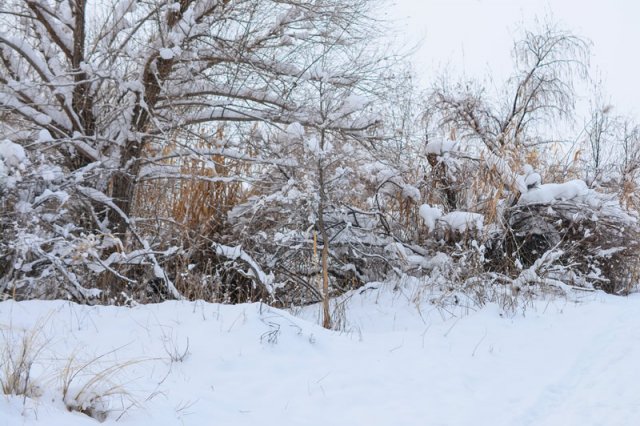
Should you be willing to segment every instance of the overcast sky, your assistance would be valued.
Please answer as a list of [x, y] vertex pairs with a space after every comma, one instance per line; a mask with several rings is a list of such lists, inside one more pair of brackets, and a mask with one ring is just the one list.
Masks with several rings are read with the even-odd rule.
[[630, 114], [640, 118], [640, 0], [394, 0], [390, 0], [395, 3], [389, 16], [397, 21], [397, 28], [411, 41], [423, 40], [421, 46], [415, 54], [416, 69], [426, 81], [444, 69], [470, 77], [481, 77], [491, 73], [497, 82], [506, 77], [511, 69], [510, 49], [520, 27], [531, 28], [536, 17], [542, 19], [550, 17], [562, 27], [588, 39], [593, 43], [591, 64], [604, 81], [604, 88], [617, 114]]

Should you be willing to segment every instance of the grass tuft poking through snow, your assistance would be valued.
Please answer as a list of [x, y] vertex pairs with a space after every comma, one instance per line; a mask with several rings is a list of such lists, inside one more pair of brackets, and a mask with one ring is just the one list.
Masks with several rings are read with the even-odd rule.
[[[60, 312], [55, 309], [41, 315], [33, 324], [25, 324], [24, 321], [13, 322], [14, 317], [10, 315], [9, 325], [4, 326], [0, 320], [0, 386], [2, 393], [10, 399], [20, 398], [22, 407], [21, 415], [28, 419], [32, 411], [38, 419], [38, 407], [45, 401], [50, 401], [56, 406], [60, 403], [67, 411], [81, 413], [101, 422], [105, 421], [112, 412], [120, 417], [129, 409], [139, 404], [127, 389], [135, 382], [128, 374], [131, 367], [143, 362], [144, 360], [117, 361], [119, 348], [97, 356], [89, 356], [77, 351], [69, 352], [70, 347], [59, 342], [64, 342], [64, 336], [52, 331], [53, 337], [46, 337], [53, 322], [59, 320], [55, 314]], [[0, 316], [6, 313], [2, 308], [9, 304], [0, 304]], [[58, 352], [60, 345], [66, 355], [59, 356]]]
[[113, 351], [85, 361], [79, 361], [74, 354], [68, 360], [61, 372], [61, 382], [62, 400], [69, 411], [76, 411], [87, 415], [101, 422], [105, 421], [112, 410], [112, 400], [119, 400], [121, 406], [118, 410], [122, 411], [138, 404], [136, 400], [126, 389], [126, 383], [123, 383], [122, 377], [126, 374], [126, 369], [143, 361], [137, 360], [132, 360], [114, 364], [102, 362], [103, 358], [117, 351]]
[[16, 335], [15, 331], [11, 329], [2, 332], [2, 347], [0, 355], [0, 384], [3, 394], [33, 398], [40, 396], [41, 392], [40, 387], [35, 383], [33, 375], [33, 366], [37, 361], [46, 345], [46, 342], [37, 327], [33, 329], [20, 332]]

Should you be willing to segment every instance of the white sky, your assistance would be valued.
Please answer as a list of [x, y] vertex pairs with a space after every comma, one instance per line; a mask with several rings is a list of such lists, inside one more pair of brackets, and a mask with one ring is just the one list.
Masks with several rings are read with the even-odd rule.
[[492, 75], [497, 83], [503, 80], [512, 69], [510, 50], [520, 27], [531, 28], [535, 18], [550, 17], [562, 27], [593, 42], [591, 65], [604, 81], [604, 91], [617, 114], [640, 116], [640, 0], [391, 0], [395, 4], [389, 11], [389, 17], [398, 20], [397, 29], [405, 34], [409, 42], [422, 40], [419, 50], [414, 54], [416, 69], [426, 83], [445, 68], [450, 72], [456, 72], [470, 78]]

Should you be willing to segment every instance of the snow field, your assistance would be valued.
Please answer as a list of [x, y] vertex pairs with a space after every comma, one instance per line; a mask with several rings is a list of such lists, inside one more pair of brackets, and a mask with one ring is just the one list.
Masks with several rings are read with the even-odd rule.
[[[129, 308], [80, 306], [64, 302], [0, 302], [0, 325], [4, 342], [36, 327], [46, 344], [33, 370], [33, 382], [42, 388], [42, 397], [32, 399], [13, 396], [0, 398], [0, 425], [89, 425], [97, 422], [84, 414], [68, 412], [60, 399], [59, 370], [71, 356], [84, 361], [106, 354], [87, 369], [95, 371], [136, 360], [109, 378], [109, 382], [121, 385], [128, 393], [107, 399], [109, 411], [105, 424], [204, 425], [545, 425], [630, 425], [640, 423], [638, 395], [640, 388], [640, 296], [619, 298], [596, 293], [576, 302], [560, 299], [536, 302], [511, 316], [492, 304], [478, 310], [458, 306], [445, 311], [428, 303], [428, 295], [408, 284], [394, 289], [391, 285], [373, 284], [347, 297], [341, 316], [344, 332], [326, 331], [315, 324], [316, 306], [293, 311], [297, 316], [259, 304], [230, 306], [193, 302], [173, 302]], [[182, 362], [174, 355], [187, 353]]]

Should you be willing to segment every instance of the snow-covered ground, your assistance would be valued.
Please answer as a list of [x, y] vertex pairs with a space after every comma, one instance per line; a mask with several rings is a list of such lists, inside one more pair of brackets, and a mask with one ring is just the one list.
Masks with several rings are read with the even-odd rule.
[[[61, 397], [64, 377], [70, 382], [66, 403], [108, 411], [105, 423], [136, 425], [576, 425], [640, 425], [640, 295], [622, 298], [590, 293], [577, 302], [560, 299], [535, 302], [509, 316], [493, 304], [477, 310], [460, 307], [447, 311], [434, 307], [415, 287], [407, 286], [394, 290], [386, 285], [376, 285], [351, 295], [338, 311], [344, 332], [327, 331], [315, 325], [316, 307], [289, 313], [258, 304], [231, 306], [213, 304], [171, 302], [132, 308], [80, 306], [64, 302], [0, 302], [1, 359], [5, 359], [12, 347], [15, 355], [24, 334], [40, 349], [30, 377], [36, 397], [0, 396], [0, 425], [92, 425], [97, 421], [83, 414], [67, 411]], [[113, 393], [101, 403], [95, 399], [105, 393]]]

